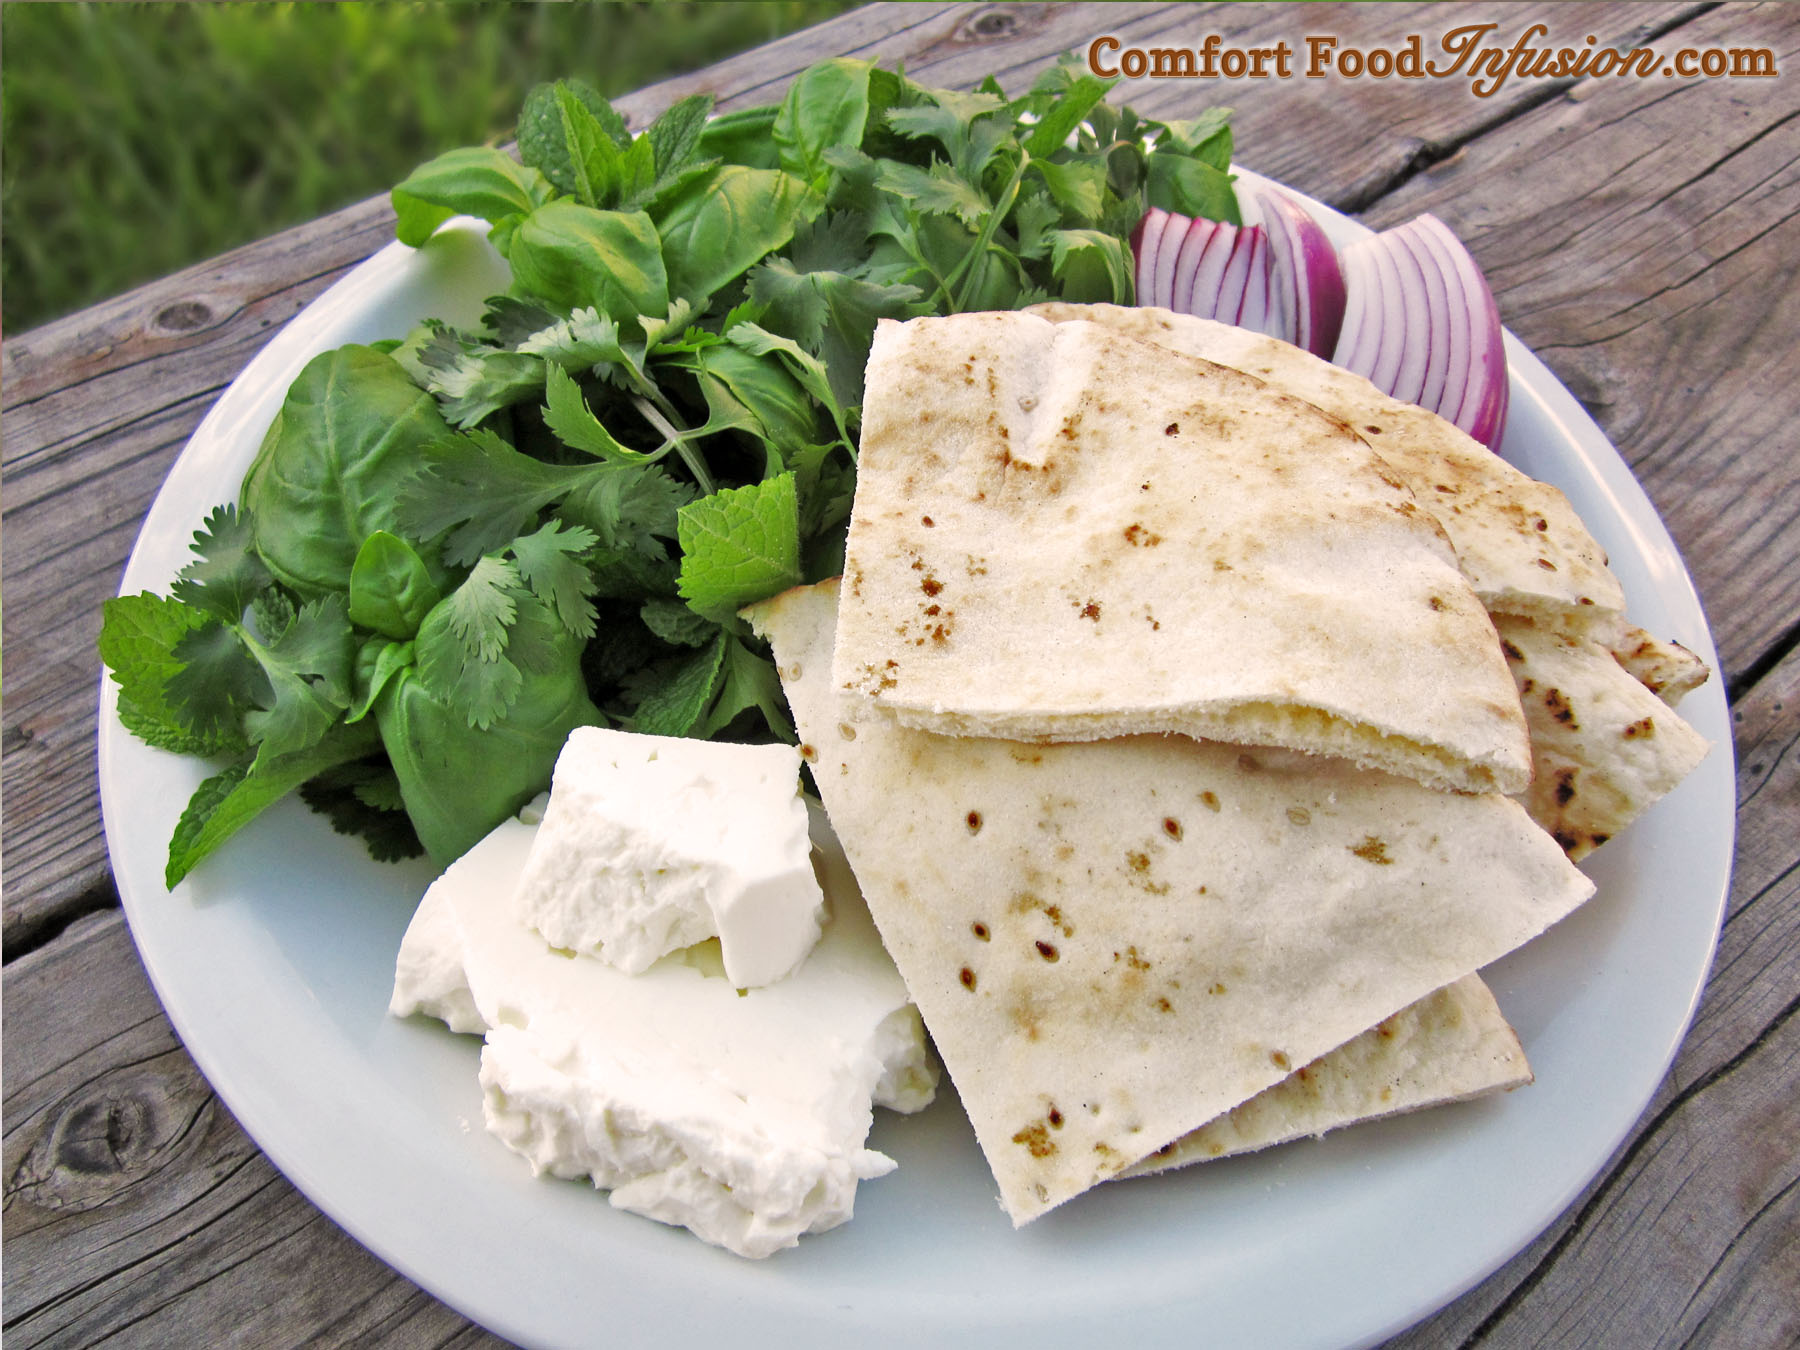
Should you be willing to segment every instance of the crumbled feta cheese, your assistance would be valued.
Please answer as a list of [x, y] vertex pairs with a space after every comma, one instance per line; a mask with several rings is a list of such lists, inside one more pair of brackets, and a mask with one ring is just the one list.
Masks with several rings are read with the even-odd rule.
[[572, 733], [555, 766], [551, 796], [518, 892], [519, 913], [554, 946], [593, 955], [629, 973], [638, 973], [669, 952], [718, 936], [728, 977], [740, 988], [774, 984], [799, 965], [819, 937], [823, 901], [811, 868], [806, 811], [798, 792], [799, 752], [786, 745], [741, 745], [642, 735], [600, 728], [581, 728]]
[[660, 960], [631, 976], [590, 956], [561, 954], [520, 921], [510, 899], [542, 827], [509, 820], [450, 868], [428, 891], [401, 945], [391, 1011], [472, 1020], [487, 1033], [480, 1067], [487, 1127], [542, 1174], [592, 1178], [616, 1206], [690, 1230], [743, 1256], [762, 1257], [850, 1218], [857, 1182], [892, 1170], [893, 1160], [865, 1146], [873, 1103], [911, 1112], [930, 1102], [937, 1082], [919, 1020], [821, 815], [820, 866], [832, 911], [822, 939], [797, 971], [778, 984], [739, 993], [708, 944]]

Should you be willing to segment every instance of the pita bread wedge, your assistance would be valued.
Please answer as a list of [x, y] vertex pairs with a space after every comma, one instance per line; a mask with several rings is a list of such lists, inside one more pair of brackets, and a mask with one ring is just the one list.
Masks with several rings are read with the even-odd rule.
[[1709, 668], [1701, 658], [1680, 643], [1660, 640], [1637, 626], [1627, 626], [1617, 638], [1607, 644], [1614, 657], [1624, 669], [1671, 708], [1676, 707], [1685, 695], [1704, 684], [1710, 676]]
[[1518, 792], [1530, 773], [1524, 725], [1490, 622], [1440, 532], [1382, 461], [1341, 423], [1240, 373], [1123, 337], [1102, 326], [1006, 312], [882, 323], [869, 362], [857, 490], [848, 539], [837, 680], [881, 716], [944, 734], [1062, 742], [1158, 731], [1336, 755], [1450, 790]]
[[1674, 787], [1707, 755], [1709, 743], [1600, 644], [1540, 628], [1529, 620], [1500, 615], [1496, 621], [1531, 730], [1536, 775], [1519, 802], [1575, 861], [1599, 847]]
[[1420, 506], [1437, 520], [1451, 540], [1461, 568], [1490, 612], [1522, 614], [1553, 626], [1599, 638], [1614, 634], [1623, 622], [1624, 595], [1601, 550], [1560, 491], [1523, 474], [1443, 418], [1384, 394], [1367, 380], [1283, 341], [1233, 326], [1154, 308], [1052, 303], [1031, 310], [1058, 321], [1094, 321], [1143, 340], [1244, 371], [1312, 403], [1354, 427], [1412, 489]]
[[744, 613], [769, 641], [818, 787], [880, 930], [954, 1080], [1015, 1225], [1029, 1221], [1259, 1093], [1400, 1009], [1525, 942], [1579, 904], [1594, 889], [1514, 802], [1500, 796], [1435, 793], [1412, 781], [1317, 757], [1159, 736], [1053, 746], [937, 736], [877, 720], [853, 724], [831, 676], [838, 586], [831, 583], [789, 591]]
[[1253, 1151], [1360, 1122], [1482, 1096], [1530, 1083], [1533, 1077], [1518, 1039], [1480, 976], [1471, 974], [1409, 1006], [1228, 1112], [1130, 1166], [1121, 1176], [1149, 1175], [1216, 1158]]

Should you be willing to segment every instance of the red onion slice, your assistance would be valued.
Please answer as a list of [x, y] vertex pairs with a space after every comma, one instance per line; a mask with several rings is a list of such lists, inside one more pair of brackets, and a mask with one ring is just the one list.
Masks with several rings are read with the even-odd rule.
[[1270, 184], [1240, 182], [1237, 189], [1241, 214], [1247, 224], [1261, 224], [1268, 233], [1272, 323], [1260, 330], [1327, 358], [1335, 349], [1344, 317], [1345, 289], [1338, 256], [1324, 230], [1300, 204]]
[[1333, 361], [1364, 376], [1386, 392], [1438, 413], [1493, 449], [1503, 436], [1508, 396], [1506, 361], [1497, 305], [1472, 256], [1451, 231], [1433, 216], [1423, 215], [1408, 224], [1350, 245], [1341, 256], [1347, 293], [1345, 321]]

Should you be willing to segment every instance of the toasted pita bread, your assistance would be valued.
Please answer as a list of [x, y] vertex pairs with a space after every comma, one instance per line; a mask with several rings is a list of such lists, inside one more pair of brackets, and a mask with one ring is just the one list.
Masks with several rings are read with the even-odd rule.
[[1658, 639], [1637, 626], [1627, 626], [1617, 638], [1607, 644], [1614, 657], [1624, 669], [1671, 708], [1676, 707], [1685, 695], [1704, 684], [1711, 675], [1708, 667], [1700, 657], [1679, 643]]
[[1527, 1084], [1533, 1080], [1523, 1049], [1483, 980], [1473, 973], [1409, 1006], [1223, 1115], [1130, 1166], [1121, 1176], [1147, 1175], [1325, 1133], [1355, 1123], [1477, 1097]]
[[1600, 846], [1677, 785], [1706, 755], [1710, 743], [1597, 643], [1540, 628], [1530, 620], [1500, 615], [1496, 621], [1530, 727], [1535, 769], [1532, 785], [1518, 798], [1532, 817], [1577, 861]]
[[857, 490], [848, 539], [837, 682], [903, 725], [950, 734], [1064, 742], [1159, 731], [1334, 755], [1454, 791], [1521, 791], [1530, 773], [1524, 723], [1491, 626], [1441, 533], [1380, 459], [1340, 422], [1243, 374], [1124, 337], [1102, 326], [1008, 312], [882, 323], [869, 362]]
[[1421, 507], [1438, 521], [1453, 544], [1460, 567], [1489, 611], [1533, 616], [1542, 624], [1598, 638], [1614, 635], [1623, 623], [1624, 595], [1601, 550], [1561, 492], [1518, 471], [1445, 419], [1384, 394], [1367, 380], [1283, 341], [1233, 326], [1155, 308], [1057, 303], [1030, 310], [1059, 322], [1092, 320], [1143, 340], [1244, 371], [1308, 401], [1351, 425], [1412, 489]]
[[1085, 744], [1038, 745], [932, 735], [878, 720], [852, 724], [831, 675], [838, 585], [791, 590], [745, 612], [770, 643], [816, 782], [879, 928], [952, 1076], [1015, 1225], [1027, 1222], [1266, 1089], [1402, 1008], [1518, 946], [1576, 907], [1594, 888], [1514, 803], [1500, 796], [1435, 793], [1412, 781], [1316, 757], [1152, 735]]

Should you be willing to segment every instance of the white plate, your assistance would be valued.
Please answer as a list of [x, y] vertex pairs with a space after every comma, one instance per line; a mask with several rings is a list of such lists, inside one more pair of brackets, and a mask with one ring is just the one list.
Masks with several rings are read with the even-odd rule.
[[[394, 951], [430, 873], [424, 865], [382, 866], [292, 800], [258, 820], [171, 896], [161, 882], [168, 838], [204, 766], [142, 746], [121, 729], [107, 680], [98, 738], [101, 794], [113, 866], [131, 926], [154, 985], [190, 1053], [241, 1123], [302, 1192], [376, 1253], [461, 1312], [513, 1340], [534, 1345], [773, 1344], [1229, 1344], [1336, 1346], [1367, 1343], [1402, 1329], [1479, 1281], [1548, 1225], [1602, 1166], [1658, 1086], [1685, 1030], [1708, 968], [1726, 893], [1734, 825], [1733, 769], [1725, 701], [1716, 678], [1682, 706], [1716, 748], [1685, 784], [1590, 861], [1600, 894], [1553, 932], [1491, 969], [1488, 979], [1525, 1043], [1539, 1081], [1502, 1098], [1359, 1127], [1329, 1137], [1151, 1179], [1107, 1186], [1014, 1233], [952, 1093], [920, 1118], [880, 1114], [871, 1144], [898, 1159], [898, 1172], [861, 1188], [855, 1221], [761, 1264], [741, 1261], [677, 1231], [617, 1211], [583, 1185], [531, 1179], [522, 1162], [484, 1134], [475, 1074], [478, 1041], [386, 1016]], [[463, 225], [416, 252], [394, 244], [341, 280], [268, 345], [203, 421], [147, 517], [122, 589], [167, 589], [206, 510], [232, 497], [292, 377], [320, 349], [400, 334], [426, 314], [472, 323], [507, 275], [478, 232]], [[1638, 623], [1718, 663], [1696, 595], [1671, 540], [1621, 458], [1550, 372], [1508, 335], [1513, 381], [1507, 458], [1564, 489], [1609, 553]], [[1341, 243], [1363, 228], [1317, 207]]]

